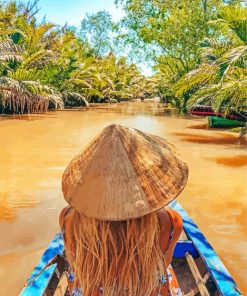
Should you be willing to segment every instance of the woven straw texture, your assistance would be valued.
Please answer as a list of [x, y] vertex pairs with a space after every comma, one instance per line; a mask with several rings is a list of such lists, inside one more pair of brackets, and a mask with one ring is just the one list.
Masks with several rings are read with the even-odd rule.
[[89, 217], [104, 220], [125, 220], [139, 217], [157, 210], [165, 206], [175, 198], [183, 189], [187, 181], [188, 173], [188, 169], [187, 165], [177, 158], [174, 154], [170, 145], [162, 138], [133, 129], [114, 124], [105, 128], [89, 145], [86, 149], [72, 160], [63, 175], [62, 184], [62, 188], [66, 201], [76, 210]]

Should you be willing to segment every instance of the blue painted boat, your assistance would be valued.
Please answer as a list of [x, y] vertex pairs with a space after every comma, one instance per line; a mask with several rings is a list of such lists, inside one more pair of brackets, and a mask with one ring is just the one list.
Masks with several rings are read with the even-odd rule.
[[[175, 295], [198, 296], [200, 295], [205, 296], [209, 295], [215, 296], [219, 295], [234, 296], [242, 295], [230, 274], [214, 250], [200, 230], [178, 202], [173, 202], [170, 206], [182, 215], [184, 226], [184, 230], [175, 248], [172, 264], [172, 268], [181, 291], [180, 294], [172, 294]], [[21, 296], [46, 295], [69, 295], [67, 289], [67, 280], [65, 274], [65, 264], [64, 259], [59, 255], [64, 254], [64, 246], [61, 234], [57, 234], [42, 256], [38, 264], [34, 269], [25, 286], [20, 294]]]

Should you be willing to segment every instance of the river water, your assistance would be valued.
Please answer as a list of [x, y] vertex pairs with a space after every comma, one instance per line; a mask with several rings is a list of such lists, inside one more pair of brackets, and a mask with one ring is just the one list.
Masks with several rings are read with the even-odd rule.
[[1, 117], [0, 122], [0, 227], [0, 295], [17, 295], [23, 286], [25, 281], [41, 255], [44, 249], [59, 229], [58, 222], [58, 216], [60, 211], [65, 204], [61, 190], [61, 177], [64, 170], [73, 156], [79, 152], [89, 141], [107, 125], [113, 122], [127, 126], [137, 128], [143, 131], [153, 133], [165, 138], [176, 146], [177, 153], [189, 166], [189, 180], [185, 189], [179, 197], [179, 201], [199, 226], [219, 255], [237, 282], [243, 294], [247, 295], [247, 165], [247, 156], [246, 149], [240, 148], [237, 144], [237, 136], [228, 132], [205, 129], [205, 118], [184, 118], [172, 115], [166, 110], [162, 104], [146, 102], [137, 102], [97, 107], [84, 111], [63, 111], [51, 112], [45, 115], [37, 115], [17, 117]]

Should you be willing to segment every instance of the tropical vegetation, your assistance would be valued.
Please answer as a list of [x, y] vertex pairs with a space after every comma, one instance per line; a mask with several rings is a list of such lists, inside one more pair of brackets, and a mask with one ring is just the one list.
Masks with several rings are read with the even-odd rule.
[[[158, 74], [159, 88], [164, 101], [169, 102], [181, 112], [185, 112], [195, 104], [204, 104], [212, 106], [216, 110], [224, 106], [226, 113], [233, 109], [237, 112], [247, 109], [247, 42], [247, 12], [246, 1], [198, 0], [176, 0], [172, 1], [140, 0], [125, 0], [116, 2], [123, 5], [127, 16], [122, 22], [122, 26], [127, 26], [132, 34], [142, 40], [146, 45], [147, 56], [156, 62], [154, 67]], [[130, 40], [129, 36], [126, 40]]]
[[[118, 23], [113, 22], [111, 15], [104, 10], [92, 15], [87, 15], [82, 21], [79, 29], [66, 25], [62, 27], [46, 21], [38, 22], [36, 18], [38, 0], [25, 4], [14, 1], [0, 2], [0, 111], [13, 113], [37, 112], [69, 106], [87, 106], [89, 102], [114, 102], [158, 95], [163, 101], [172, 105], [180, 112], [186, 113], [190, 107], [196, 104], [204, 104], [212, 106], [216, 111], [223, 106], [226, 113], [232, 111], [241, 112], [247, 109], [247, 10], [246, 1], [230, 0], [172, 0], [167, 1], [147, 0], [116, 0], [116, 5], [121, 5], [125, 12], [124, 18]], [[144, 60], [153, 66], [153, 74], [150, 78], [142, 75], [137, 64]]]
[[0, 3], [0, 108], [2, 112], [19, 113], [44, 111], [50, 108], [62, 108], [66, 106], [87, 106], [88, 102], [95, 101], [127, 100], [146, 97], [148, 88], [150, 94], [154, 91], [151, 86], [155, 87], [149, 79], [143, 76], [135, 65], [127, 62], [124, 57], [116, 57], [111, 51], [107, 51], [107, 43], [90, 44], [83, 32], [83, 26], [87, 29], [94, 29], [87, 18], [83, 21], [80, 35], [68, 26], [59, 27], [52, 23], [44, 21], [39, 24], [35, 16], [38, 11], [37, 1], [27, 4], [12, 2]]

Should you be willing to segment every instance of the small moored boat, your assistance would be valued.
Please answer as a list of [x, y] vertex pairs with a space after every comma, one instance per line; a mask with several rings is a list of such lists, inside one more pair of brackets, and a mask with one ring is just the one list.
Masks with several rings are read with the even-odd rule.
[[226, 111], [225, 108], [221, 108], [217, 111], [219, 112], [214, 111], [212, 107], [211, 106], [201, 105], [194, 105], [194, 106], [190, 108], [189, 112], [191, 115], [200, 116], [213, 116], [219, 118], [225, 119], [234, 120], [241, 122], [245, 122], [247, 117], [247, 113], [246, 110], [241, 112], [237, 112], [233, 110], [231, 110], [227, 115], [225, 111]]
[[[179, 212], [183, 219], [184, 229], [175, 249], [171, 266], [169, 268], [169, 273], [174, 278], [170, 283], [172, 295], [184, 295], [189, 296], [198, 295], [206, 296], [211, 295], [215, 296], [219, 295], [236, 296], [241, 295], [235, 282], [214, 250], [200, 230], [188, 215], [178, 202], [172, 202], [171, 207]], [[46, 295], [69, 295], [67, 289], [67, 281], [65, 267], [65, 260], [61, 254], [64, 254], [64, 248], [62, 234], [57, 234], [44, 253], [42, 257], [30, 276], [25, 287], [20, 294], [21, 296]]]
[[208, 116], [208, 123], [209, 127], [218, 128], [224, 128], [241, 127], [245, 125], [246, 124], [242, 121], [225, 118], [214, 116]]

